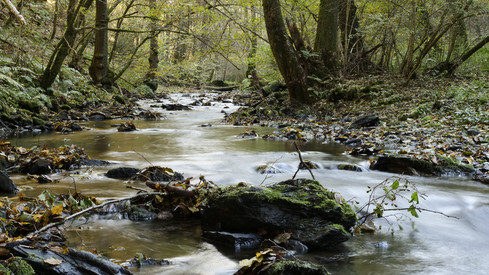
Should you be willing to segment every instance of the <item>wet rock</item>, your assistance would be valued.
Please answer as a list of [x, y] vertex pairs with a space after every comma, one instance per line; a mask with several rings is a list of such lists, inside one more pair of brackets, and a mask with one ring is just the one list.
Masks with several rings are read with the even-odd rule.
[[137, 178], [137, 179], [141, 181], [145, 181], [150, 180], [155, 182], [168, 181], [177, 181], [184, 180], [184, 178], [183, 174], [174, 171], [170, 168], [157, 166], [151, 166], [141, 170]]
[[128, 122], [124, 122], [117, 127], [118, 132], [128, 132], [135, 131], [136, 129], [136, 127], [133, 122], [129, 121]]
[[154, 220], [157, 216], [157, 214], [147, 210], [145, 208], [138, 206], [131, 206], [127, 211], [127, 218], [133, 221], [147, 221]]
[[313, 169], [319, 169], [319, 164], [311, 161], [309, 160], [305, 160], [299, 164], [298, 168], [302, 170]]
[[437, 176], [454, 174], [461, 175], [469, 175], [475, 172], [472, 166], [464, 164], [456, 163], [450, 160], [443, 160], [436, 164], [428, 160], [411, 158], [402, 156], [380, 156], [378, 160], [372, 163], [370, 167], [372, 170], [376, 170], [407, 175], [426, 176]]
[[123, 264], [125, 266], [130, 267], [134, 267], [153, 266], [157, 266], [170, 265], [171, 263], [170, 261], [163, 259], [157, 259], [147, 258], [145, 257], [143, 258], [136, 257], [132, 259]]
[[485, 184], [489, 185], [489, 176], [488, 174], [485, 174], [481, 175], [476, 175], [474, 178], [475, 181], [478, 181], [484, 184]]
[[48, 174], [52, 172], [51, 166], [47, 160], [42, 158], [38, 158], [40, 159], [33, 160], [27, 173], [37, 175]]
[[261, 242], [263, 238], [260, 235], [251, 233], [243, 234], [245, 233], [234, 233], [214, 231], [203, 231], [203, 237], [211, 242], [223, 245], [229, 248], [233, 248], [237, 253], [243, 249], [247, 250], [248, 249], [255, 249], [259, 247]]
[[111, 163], [107, 161], [101, 160], [92, 159], [86, 158], [84, 158], [80, 160], [79, 165], [82, 166], [106, 166], [111, 165]]
[[338, 170], [343, 170], [359, 172], [363, 172], [365, 169], [359, 166], [353, 164], [349, 164], [347, 163], [345, 164], [339, 164], [337, 167]]
[[10, 194], [17, 193], [15, 192], [19, 189], [17, 187], [10, 178], [7, 172], [3, 170], [0, 170], [0, 193], [6, 193]]
[[263, 174], [280, 174], [285, 172], [281, 169], [271, 164], [267, 164], [265, 165], [261, 165], [259, 166], [255, 169], [258, 173]]
[[102, 121], [107, 119], [107, 116], [105, 114], [98, 112], [94, 112], [96, 113], [93, 113], [88, 116], [89, 120], [98, 121]]
[[243, 138], [258, 138], [258, 135], [255, 130], [246, 129], [244, 132], [239, 135], [238, 136], [238, 137]]
[[[180, 104], [164, 104], [160, 107], [167, 110], [168, 111], [184, 111], [193, 110], [188, 106]], [[195, 106], [200, 106], [196, 104]]]
[[211, 230], [245, 233], [251, 233], [263, 231], [269, 236], [273, 237], [279, 232], [290, 232], [292, 240], [297, 240], [312, 248], [322, 248], [334, 246], [349, 239], [350, 234], [346, 232], [353, 227], [356, 221], [356, 214], [347, 203], [338, 204], [334, 199], [334, 193], [323, 188], [317, 181], [302, 179], [298, 179], [277, 183], [266, 188], [252, 187], [242, 187], [234, 186], [224, 190], [222, 194], [210, 200], [208, 208], [204, 211], [202, 219], [202, 226], [204, 230], [213, 231]]
[[378, 126], [380, 122], [380, 120], [378, 116], [374, 114], [370, 114], [372, 115], [368, 115], [361, 117], [358, 119], [352, 122], [351, 127], [354, 128], [360, 128], [365, 127]]
[[114, 263], [101, 256], [85, 251], [80, 251], [72, 249], [68, 249], [68, 253], [60, 253], [53, 251], [55, 249], [49, 249], [46, 244], [38, 245], [45, 248], [37, 248], [33, 243], [28, 246], [21, 246], [19, 245], [12, 248], [11, 251], [15, 256], [22, 257], [24, 261], [31, 265], [37, 274], [69, 275], [76, 274], [92, 274], [103, 275], [126, 274], [133, 274], [129, 270]]
[[107, 171], [106, 176], [110, 178], [126, 180], [133, 178], [140, 170], [136, 168], [126, 167], [118, 167], [120, 168], [109, 169], [111, 170]]

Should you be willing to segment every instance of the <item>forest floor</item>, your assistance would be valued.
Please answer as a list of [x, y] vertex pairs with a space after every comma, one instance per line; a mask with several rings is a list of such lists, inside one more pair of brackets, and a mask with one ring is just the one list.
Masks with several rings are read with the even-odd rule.
[[[238, 125], [249, 125], [278, 126], [282, 127], [282, 131], [263, 138], [296, 139], [324, 139], [328, 142], [337, 142], [346, 145], [348, 154], [357, 155], [394, 155], [428, 161], [434, 165], [439, 165], [446, 161], [463, 166], [471, 166], [475, 169], [472, 177], [488, 184], [489, 160], [489, 98], [487, 77], [455, 78], [424, 78], [415, 80], [407, 84], [397, 76], [372, 76], [350, 80], [344, 79], [335, 90], [320, 94], [321, 99], [312, 107], [293, 108], [286, 104], [286, 92], [274, 91], [264, 100], [261, 95], [248, 96], [245, 104], [252, 107], [243, 108], [228, 117], [227, 122]], [[363, 126], [356, 127], [356, 120], [365, 116], [379, 120]], [[458, 170], [444, 176], [459, 175]]]

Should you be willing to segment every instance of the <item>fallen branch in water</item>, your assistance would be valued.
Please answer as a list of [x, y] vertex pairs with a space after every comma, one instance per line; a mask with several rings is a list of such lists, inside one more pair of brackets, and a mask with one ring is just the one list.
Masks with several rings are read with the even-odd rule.
[[27, 237], [31, 237], [38, 234], [43, 232], [53, 227], [55, 227], [63, 224], [68, 221], [87, 213], [97, 209], [105, 207], [107, 205], [124, 201], [135, 199], [140, 197], [149, 196], [161, 195], [165, 195], [168, 193], [156, 192], [154, 193], [149, 193], [139, 194], [134, 196], [117, 199], [111, 200], [98, 205], [94, 206], [73, 214], [69, 216], [58, 222], [52, 223], [49, 224], [45, 226], [34, 232], [28, 234]]
[[[164, 191], [175, 194], [181, 197], [187, 198], [195, 196], [195, 192], [190, 190], [184, 189], [173, 185], [157, 183], [152, 181], [146, 181], [146, 185], [151, 188], [161, 192]], [[179, 183], [185, 183], [191, 179], [192, 178], [189, 178], [186, 180]]]

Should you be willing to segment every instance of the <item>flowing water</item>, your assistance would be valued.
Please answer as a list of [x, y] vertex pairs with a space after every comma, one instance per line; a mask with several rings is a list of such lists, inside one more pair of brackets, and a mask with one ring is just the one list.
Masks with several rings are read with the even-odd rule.
[[[264, 185], [292, 178], [300, 161], [292, 143], [288, 141], [269, 141], [236, 137], [248, 128], [222, 124], [223, 111], [230, 112], [238, 108], [230, 103], [215, 102], [210, 106], [198, 106], [189, 111], [161, 111], [166, 119], [155, 121], [134, 121], [138, 131], [121, 133], [111, 126], [122, 121], [93, 121], [82, 124], [92, 130], [67, 134], [50, 134], [10, 139], [14, 145], [27, 147], [47, 145], [51, 147], [74, 144], [84, 148], [92, 158], [106, 160], [114, 163], [111, 167], [128, 166], [139, 168], [155, 165], [169, 167], [197, 180], [201, 174], [218, 185], [229, 185], [241, 182]], [[389, 231], [389, 224], [379, 221], [378, 225], [383, 224], [383, 229], [374, 234], [357, 235], [338, 247], [327, 251], [315, 251], [302, 257], [324, 265], [333, 274], [487, 274], [489, 270], [489, 187], [465, 178], [432, 178], [410, 177], [409, 181], [415, 183], [421, 192], [428, 196], [419, 206], [459, 218], [448, 218], [442, 215], [426, 212], [421, 213], [419, 218], [405, 219], [400, 223], [404, 229], [399, 231], [395, 218], [391, 220], [395, 232]], [[172, 264], [168, 266], [145, 267], [132, 270], [138, 274], [231, 274], [239, 269], [238, 261], [249, 254], [237, 255], [232, 251], [219, 249], [201, 239], [201, 231], [198, 223], [185, 221], [168, 221], [134, 222], [122, 219], [92, 218], [72, 227], [84, 229], [67, 231], [70, 246], [94, 250], [114, 260], [122, 262], [141, 253], [148, 257], [171, 260]], [[368, 160], [356, 158], [343, 154], [344, 147], [333, 143], [308, 142], [301, 145], [302, 157], [320, 164], [320, 170], [314, 170], [315, 177], [327, 188], [341, 193], [346, 200], [353, 199], [365, 204], [368, 199], [367, 189], [394, 175], [374, 171], [356, 172], [333, 169], [337, 164], [346, 163], [368, 166]], [[15, 184], [26, 187], [24, 193], [28, 196], [36, 196], [45, 189], [60, 193], [77, 191], [103, 199], [135, 195], [135, 190], [126, 188], [127, 182], [107, 178], [103, 175], [110, 167], [95, 167], [80, 170], [75, 173], [53, 175], [60, 182], [46, 185], [40, 185], [26, 180], [21, 176], [13, 176]], [[176, 94], [164, 102], [190, 103], [200, 98], [199, 94]], [[271, 162], [285, 173], [264, 175], [256, 172], [256, 167]], [[277, 130], [273, 128], [253, 128], [259, 135]], [[307, 171], [300, 171], [298, 177], [311, 177]], [[141, 102], [142, 107], [150, 109], [151, 101]], [[144, 183], [132, 183], [137, 187], [144, 188]]]

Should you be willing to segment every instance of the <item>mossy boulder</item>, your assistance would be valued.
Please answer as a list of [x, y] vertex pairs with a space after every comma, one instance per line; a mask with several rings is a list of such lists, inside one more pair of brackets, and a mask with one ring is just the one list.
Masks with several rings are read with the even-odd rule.
[[13, 261], [7, 265], [8, 269], [14, 273], [12, 274], [32, 275], [36, 274], [32, 266], [30, 265], [20, 257], [15, 257], [14, 261]]
[[460, 175], [472, 175], [475, 171], [473, 166], [458, 162], [446, 157], [439, 157], [436, 164], [431, 161], [423, 159], [418, 159], [405, 156], [380, 156], [376, 161], [372, 163], [370, 167], [372, 170], [376, 170], [407, 175], [426, 176]]
[[203, 214], [202, 221], [203, 231], [210, 230], [245, 233], [266, 232], [267, 237], [274, 237], [277, 233], [288, 232], [292, 234], [292, 239], [299, 241], [311, 248], [321, 248], [334, 246], [349, 239], [349, 232], [356, 222], [356, 215], [352, 208], [335, 193], [327, 190], [318, 181], [303, 179], [284, 181], [264, 188], [258, 187], [236, 186], [225, 188], [222, 193], [209, 200], [208, 207]]
[[19, 103], [18, 103], [21, 108], [31, 111], [35, 113], [39, 113], [41, 109], [41, 104], [39, 101], [29, 100], [20, 100]]

